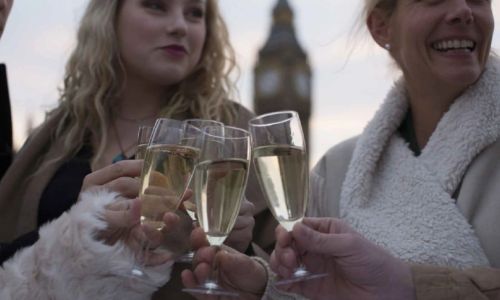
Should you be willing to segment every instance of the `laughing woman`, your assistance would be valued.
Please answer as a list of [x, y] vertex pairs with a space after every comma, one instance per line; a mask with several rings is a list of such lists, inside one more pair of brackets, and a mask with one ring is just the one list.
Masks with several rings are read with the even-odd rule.
[[[324, 219], [315, 234], [321, 238], [303, 243], [300, 251], [308, 269], [316, 273], [329, 272], [331, 277], [291, 285], [291, 291], [300, 291], [311, 299], [498, 299], [500, 292], [500, 107], [500, 59], [490, 51], [494, 26], [492, 7], [493, 0], [365, 0], [364, 21], [376, 43], [387, 51], [403, 74], [389, 92], [379, 110], [360, 136], [341, 143], [328, 151], [311, 172], [311, 200], [307, 215], [317, 217], [340, 218], [352, 228], [342, 233], [339, 220]], [[280, 230], [281, 240], [288, 236], [286, 248], [279, 240], [271, 261], [275, 271], [282, 275], [289, 273], [295, 263], [290, 234]], [[230, 271], [223, 276], [233, 288], [236, 282], [246, 284], [239, 289], [255, 295], [264, 292], [264, 281], [248, 280], [250, 272], [244, 273], [246, 281], [238, 281], [238, 270], [219, 263], [219, 272]], [[390, 288], [400, 282], [402, 273], [410, 274], [410, 296], [393, 296]], [[238, 254], [225, 261], [230, 265], [243, 265], [246, 258]], [[296, 241], [306, 241], [303, 224], [294, 229]], [[187, 285], [193, 285], [195, 276], [187, 271], [184, 277]], [[254, 277], [266, 278], [264, 269], [255, 267]], [[386, 276], [379, 267], [385, 267], [394, 277]], [[246, 259], [249, 270], [258, 265]], [[329, 246], [343, 251], [326, 253]], [[275, 299], [292, 299], [278, 294]], [[390, 254], [373, 255], [382, 253], [381, 247]]]
[[[228, 74], [234, 68], [234, 54], [229, 44], [227, 30], [218, 10], [217, 0], [90, 0], [78, 31], [76, 47], [67, 65], [59, 106], [49, 113], [46, 121], [30, 138], [19, 153], [0, 184], [0, 241], [7, 242], [21, 236], [14, 245], [20, 247], [31, 244], [38, 239], [37, 228], [50, 220], [57, 218], [77, 201], [84, 177], [121, 159], [134, 157], [138, 125], [152, 125], [158, 116], [178, 119], [195, 118], [214, 119], [239, 127], [245, 127], [252, 114], [238, 104], [229, 100], [233, 86]], [[253, 220], [252, 209], [264, 216], [268, 215], [258, 188], [248, 188], [246, 195], [253, 203], [245, 202], [234, 230], [226, 242], [242, 252], [246, 249], [252, 237]], [[251, 177], [248, 185], [257, 187], [255, 179]], [[179, 300], [182, 296], [168, 295]], [[179, 284], [174, 290], [180, 292]]]

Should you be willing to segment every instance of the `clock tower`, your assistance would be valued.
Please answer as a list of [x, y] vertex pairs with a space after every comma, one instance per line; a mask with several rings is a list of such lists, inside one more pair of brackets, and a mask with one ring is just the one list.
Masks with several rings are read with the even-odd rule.
[[293, 12], [287, 0], [278, 0], [273, 10], [273, 21], [270, 34], [264, 46], [260, 49], [257, 63], [254, 69], [254, 109], [257, 114], [261, 114], [281, 110], [296, 110], [299, 114], [307, 144], [309, 148], [309, 121], [311, 110], [311, 71], [306, 54], [298, 42], [295, 32], [293, 21]]

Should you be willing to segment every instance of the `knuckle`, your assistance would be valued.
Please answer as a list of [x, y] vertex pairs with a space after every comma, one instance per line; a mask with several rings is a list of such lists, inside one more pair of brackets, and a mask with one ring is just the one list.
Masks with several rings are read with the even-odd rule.
[[106, 185], [108, 189], [114, 192], [116, 192], [120, 194], [124, 193], [123, 192], [122, 184], [120, 179], [116, 179], [106, 184]]
[[116, 178], [121, 177], [125, 174], [127, 163], [126, 161], [120, 161], [112, 165], [111, 170], [111, 171]]
[[89, 174], [85, 176], [82, 183], [82, 189], [85, 189], [91, 186], [92, 184], [92, 174]]
[[350, 233], [345, 235], [345, 241], [346, 248], [350, 249], [354, 249], [359, 241], [358, 237], [354, 234], [353, 234]]

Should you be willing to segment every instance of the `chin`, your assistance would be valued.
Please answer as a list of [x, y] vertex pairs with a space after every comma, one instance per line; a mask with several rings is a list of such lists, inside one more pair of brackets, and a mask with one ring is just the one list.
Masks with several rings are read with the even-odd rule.
[[157, 74], [157, 78], [161, 78], [160, 79], [163, 83], [170, 84], [168, 85], [176, 84], [184, 80], [189, 76], [189, 71], [184, 68], [167, 68], [159, 70], [158, 70]]
[[463, 85], [464, 89], [473, 84], [480, 78], [482, 73], [485, 69], [475, 68], [462, 68], [458, 71], [456, 67], [453, 71], [452, 69], [448, 74], [442, 74], [446, 81], [453, 85]]

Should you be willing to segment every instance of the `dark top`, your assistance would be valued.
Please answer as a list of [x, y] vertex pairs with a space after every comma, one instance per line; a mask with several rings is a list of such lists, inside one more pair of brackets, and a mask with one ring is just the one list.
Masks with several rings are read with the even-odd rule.
[[83, 146], [76, 156], [65, 163], [59, 168], [43, 192], [40, 199], [38, 213], [38, 225], [39, 227], [48, 222], [57, 218], [72, 207], [77, 202], [83, 181], [85, 176], [91, 173], [90, 161], [92, 157], [92, 149], [88, 146]]
[[408, 146], [415, 156], [419, 156], [421, 154], [421, 150], [417, 142], [416, 134], [413, 126], [413, 122], [412, 118], [411, 111], [409, 110], [398, 130], [401, 136], [408, 144]]
[[[411, 111], [409, 110], [398, 130], [398, 131], [401, 136], [408, 144], [409, 149], [413, 152], [415, 156], [419, 156], [421, 154], [421, 150], [418, 144], [412, 118]], [[452, 199], [457, 200], [460, 192], [461, 186], [463, 180], [463, 176], [461, 181], [454, 192], [451, 196]]]
[[0, 180], [12, 161], [13, 155], [12, 151], [13, 147], [12, 132], [12, 122], [11, 115], [10, 102], [7, 79], [6, 68], [5, 64], [0, 64]]
[[[59, 217], [73, 205], [77, 202], [78, 198], [84, 178], [87, 174], [91, 173], [90, 160], [92, 156], [92, 149], [88, 146], [84, 146], [77, 154], [77, 155], [62, 165], [54, 175], [45, 189], [41, 196], [38, 213], [38, 228], [46, 223]], [[0, 245], [0, 265], [11, 257], [20, 249], [33, 245], [39, 239], [38, 230], [34, 230], [18, 238], [9, 244], [4, 244]]]

